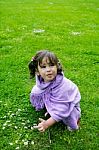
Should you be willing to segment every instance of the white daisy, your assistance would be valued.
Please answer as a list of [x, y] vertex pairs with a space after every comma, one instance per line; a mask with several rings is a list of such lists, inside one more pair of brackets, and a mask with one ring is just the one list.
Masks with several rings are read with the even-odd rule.
[[16, 147], [16, 150], [20, 148], [18, 147]]
[[24, 126], [24, 129], [27, 129], [29, 127]]
[[80, 32], [71, 32], [72, 35], [80, 35], [82, 33]]
[[13, 128], [17, 129], [19, 127], [16, 126]]
[[25, 140], [24, 145], [28, 145], [28, 141], [26, 141]]
[[31, 141], [31, 144], [34, 145], [34, 141]]
[[33, 32], [36, 33], [41, 33], [45, 32], [45, 30], [39, 29], [34, 29]]
[[9, 145], [13, 145], [13, 143], [9, 143]]

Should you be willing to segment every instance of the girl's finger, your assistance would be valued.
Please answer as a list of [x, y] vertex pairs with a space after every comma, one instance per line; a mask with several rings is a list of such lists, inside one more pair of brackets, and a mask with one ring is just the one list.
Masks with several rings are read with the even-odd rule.
[[38, 129], [40, 127], [37, 126], [33, 126], [34, 129]]
[[44, 132], [46, 130], [42, 128], [37, 129], [41, 132]]
[[41, 122], [45, 120], [41, 118], [39, 118], [39, 122], [40, 120]]

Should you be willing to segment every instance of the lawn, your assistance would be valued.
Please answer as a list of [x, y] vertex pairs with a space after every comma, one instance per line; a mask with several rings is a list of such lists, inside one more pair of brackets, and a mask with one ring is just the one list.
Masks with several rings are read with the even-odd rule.
[[[0, 76], [1, 74], [0, 81], [1, 81], [0, 86], [0, 97], [0, 150], [17, 150], [15, 149], [24, 150], [74, 150], [98, 150], [99, 146], [99, 79], [98, 75], [99, 69], [99, 1], [97, 0], [28, 0], [1, 0], [0, 3], [0, 39], [1, 37], [0, 44]], [[35, 112], [34, 108], [30, 104], [29, 96], [31, 89], [35, 83], [35, 79], [31, 80], [29, 78], [28, 64], [35, 52], [42, 49], [48, 49], [56, 53], [61, 62], [63, 66], [65, 76], [70, 79], [77, 84], [80, 90], [82, 98], [81, 101], [82, 116], [80, 126], [81, 124], [80, 130], [76, 132], [71, 132], [67, 131], [65, 127], [61, 122], [56, 124], [44, 133], [40, 133], [32, 128], [33, 124], [38, 123], [38, 118], [44, 116], [44, 112]]]

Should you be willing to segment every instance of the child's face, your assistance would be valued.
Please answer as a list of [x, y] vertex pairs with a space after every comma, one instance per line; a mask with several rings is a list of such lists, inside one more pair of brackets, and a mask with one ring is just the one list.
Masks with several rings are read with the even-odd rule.
[[51, 81], [56, 77], [57, 73], [57, 66], [55, 64], [51, 64], [48, 58], [46, 57], [44, 57], [41, 64], [39, 65], [38, 63], [38, 74], [42, 76], [41, 77], [45, 80], [43, 81], [47, 82]]

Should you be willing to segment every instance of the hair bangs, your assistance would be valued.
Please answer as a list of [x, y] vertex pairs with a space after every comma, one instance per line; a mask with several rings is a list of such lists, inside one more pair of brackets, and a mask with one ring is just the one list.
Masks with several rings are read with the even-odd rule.
[[48, 51], [43, 51], [38, 59], [39, 66], [41, 64], [42, 64], [43, 59], [46, 58], [46, 62], [50, 61], [49, 62], [50, 64], [57, 65], [58, 61], [57, 57], [55, 56], [56, 55]]

